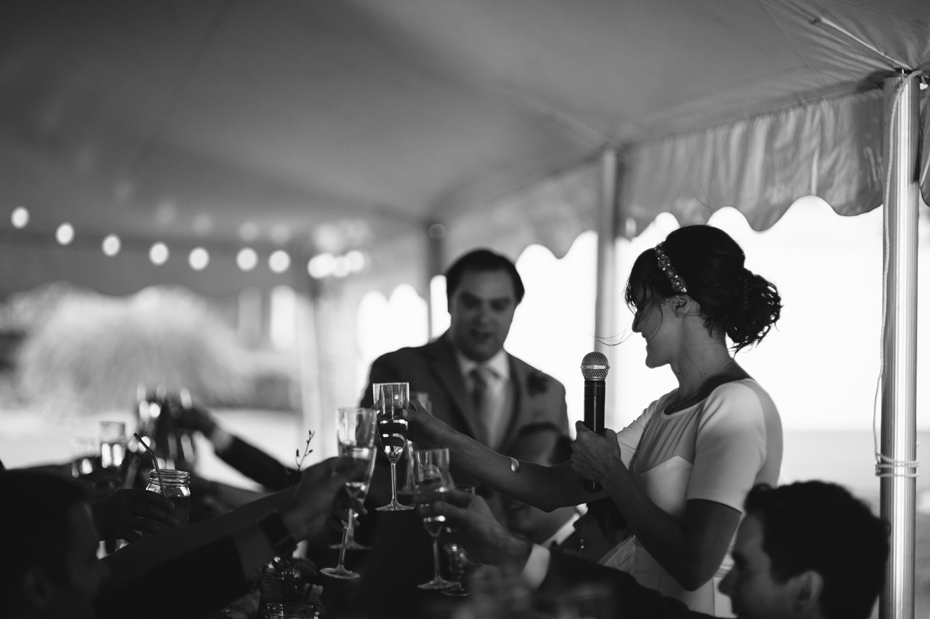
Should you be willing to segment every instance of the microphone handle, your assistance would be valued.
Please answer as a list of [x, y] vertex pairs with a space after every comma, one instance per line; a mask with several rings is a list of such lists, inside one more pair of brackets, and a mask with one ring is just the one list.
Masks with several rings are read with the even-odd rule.
[[[599, 434], [603, 434], [605, 425], [605, 416], [604, 412], [605, 398], [605, 381], [601, 380], [584, 380], [584, 425], [590, 430]], [[601, 486], [595, 482], [585, 480], [584, 487], [587, 492], [593, 493], [601, 490]]]

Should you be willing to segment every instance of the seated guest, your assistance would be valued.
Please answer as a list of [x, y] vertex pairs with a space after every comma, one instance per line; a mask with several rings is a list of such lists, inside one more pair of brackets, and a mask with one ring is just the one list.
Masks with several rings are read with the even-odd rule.
[[[115, 550], [114, 540], [121, 539], [131, 542], [141, 538], [140, 533], [152, 535], [178, 527], [178, 522], [173, 513], [170, 501], [160, 495], [140, 489], [120, 489], [103, 498], [97, 499], [93, 491], [82, 490], [91, 508], [92, 517], [99, 540], [108, 542], [108, 551]], [[65, 465], [57, 464], [30, 467], [22, 470], [70, 479], [70, 463]], [[0, 472], [6, 471], [0, 460]]]
[[[540, 545], [547, 547], [562, 544], [575, 530], [573, 526], [581, 515], [582, 511], [574, 507], [563, 507], [547, 512], [510, 497], [503, 496], [505, 522], [510, 531]], [[539, 423], [524, 426], [505, 451], [515, 458], [548, 466], [559, 464], [570, 460], [572, 454], [570, 438], [561, 433], [558, 427], [550, 423]]]
[[274, 556], [293, 551], [297, 541], [320, 530], [336, 494], [357, 470], [357, 463], [343, 459], [330, 459], [306, 470], [298, 487], [245, 506], [212, 522], [170, 531], [120, 550], [100, 561], [97, 557], [97, 533], [82, 490], [64, 479], [29, 471], [0, 471], [0, 496], [5, 497], [0, 513], [0, 602], [3, 617], [11, 619], [30, 618], [82, 619], [93, 617], [146, 617], [203, 618], [247, 592], [246, 579]]
[[[733, 549], [734, 567], [720, 584], [720, 590], [731, 599], [733, 610], [740, 619], [868, 619], [882, 587], [889, 548], [887, 523], [873, 515], [869, 507], [838, 485], [810, 480], [774, 488], [762, 484], [752, 488], [745, 501], [746, 516], [740, 524]], [[484, 563], [522, 572], [529, 584], [545, 588], [589, 583], [608, 584], [619, 616], [646, 619], [706, 618], [710, 616], [689, 609], [680, 602], [637, 584], [629, 574], [536, 546], [509, 533], [496, 522], [480, 497], [454, 492], [433, 506], [465, 537], [469, 554]]]

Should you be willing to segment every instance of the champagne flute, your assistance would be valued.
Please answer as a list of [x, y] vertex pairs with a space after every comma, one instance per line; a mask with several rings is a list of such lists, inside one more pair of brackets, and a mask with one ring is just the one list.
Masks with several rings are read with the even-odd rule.
[[408, 421], [402, 417], [402, 412], [409, 404], [409, 383], [374, 383], [373, 388], [373, 398], [378, 408], [378, 430], [383, 451], [390, 462], [391, 482], [391, 500], [389, 504], [377, 508], [377, 511], [406, 511], [414, 508], [401, 504], [397, 499], [396, 466], [398, 461], [403, 454], [407, 443], [406, 436]]
[[[338, 408], [337, 413], [337, 435], [340, 456], [353, 458], [365, 462], [367, 466], [356, 476], [346, 481], [345, 485], [349, 498], [357, 498], [360, 492], [367, 492], [367, 488], [370, 483], [375, 455], [376, 411], [365, 408]], [[328, 576], [339, 579], [351, 579], [358, 578], [359, 574], [345, 568], [344, 563], [347, 541], [354, 525], [354, 511], [350, 506], [337, 566], [332, 568], [323, 568], [320, 572]]]
[[[402, 496], [412, 497], [414, 484], [413, 479], [413, 452], [415, 448], [414, 443], [408, 441], [402, 458], [405, 465], [403, 473], [404, 483], [402, 487], [398, 490], [398, 494]], [[428, 392], [420, 392], [410, 391], [410, 399], [419, 403], [421, 408], [425, 410], [428, 414], [432, 414], [431, 405]]]
[[[470, 561], [466, 550], [458, 541], [455, 530], [451, 527], [446, 527], [448, 533], [452, 534], [453, 541], [444, 545], [443, 549], [445, 550], [449, 558], [450, 566], [454, 565], [458, 568], [458, 572], [452, 571], [453, 586], [442, 590], [441, 593], [448, 596], [467, 596], [472, 593], [462, 584], [463, 571]], [[456, 487], [459, 491], [474, 495], [476, 494], [475, 485], [464, 485]]]
[[440, 590], [455, 586], [456, 583], [443, 579], [440, 574], [439, 553], [439, 538], [445, 522], [445, 516], [434, 513], [433, 504], [441, 493], [447, 492], [454, 487], [449, 469], [449, 449], [436, 449], [414, 450], [414, 498], [425, 528], [432, 538], [434, 576], [431, 581], [418, 585], [419, 589]]
[[[352, 509], [348, 509], [347, 520], [343, 522], [346, 529], [341, 543], [330, 545], [330, 549], [363, 550], [371, 550], [370, 547], [362, 545], [355, 541], [354, 534], [355, 526], [357, 522], [357, 513]], [[365, 501], [375, 466], [376, 459], [373, 455], [369, 462], [365, 484], [357, 489], [357, 493], [353, 496], [361, 503]], [[377, 410], [369, 410], [373, 417], [372, 426], [376, 425]]]

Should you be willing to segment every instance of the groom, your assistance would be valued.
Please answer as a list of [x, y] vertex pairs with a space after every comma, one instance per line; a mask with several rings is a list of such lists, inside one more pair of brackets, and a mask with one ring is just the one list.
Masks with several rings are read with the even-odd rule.
[[[372, 384], [386, 382], [409, 382], [411, 391], [428, 393], [432, 414], [454, 429], [471, 437], [494, 450], [507, 453], [513, 440], [525, 426], [540, 424], [553, 425], [567, 436], [569, 432], [564, 387], [560, 382], [505, 351], [503, 347], [517, 307], [524, 297], [524, 286], [515, 266], [507, 257], [480, 248], [461, 257], [446, 271], [448, 307], [452, 323], [448, 331], [435, 340], [421, 347], [403, 348], [379, 357], [371, 366], [368, 386], [362, 397], [361, 406], [372, 406]], [[535, 459], [543, 460], [549, 454], [539, 453]]]

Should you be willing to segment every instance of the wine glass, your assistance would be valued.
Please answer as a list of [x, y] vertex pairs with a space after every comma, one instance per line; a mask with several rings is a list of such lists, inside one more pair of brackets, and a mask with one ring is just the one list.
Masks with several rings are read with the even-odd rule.
[[[375, 456], [376, 411], [365, 408], [338, 408], [336, 428], [340, 456], [353, 458], [365, 462], [367, 467], [360, 469], [358, 475], [346, 481], [345, 486], [350, 498], [357, 498], [360, 493], [366, 493], [371, 478]], [[359, 574], [343, 567], [348, 538], [353, 530], [355, 516], [354, 511], [350, 506], [345, 527], [337, 566], [332, 568], [323, 568], [320, 572], [328, 576], [339, 579], [351, 579], [358, 578]]]
[[439, 538], [445, 522], [445, 516], [435, 513], [433, 505], [440, 495], [454, 487], [449, 469], [449, 449], [436, 449], [414, 450], [414, 498], [425, 528], [432, 538], [434, 576], [431, 581], [418, 585], [419, 589], [438, 590], [454, 587], [456, 583], [443, 579], [440, 574], [439, 553]]
[[374, 383], [373, 388], [373, 399], [378, 409], [378, 428], [382, 449], [390, 462], [391, 482], [391, 500], [389, 504], [377, 508], [377, 511], [403, 511], [412, 510], [412, 507], [401, 504], [397, 499], [396, 466], [398, 461], [403, 454], [407, 443], [406, 436], [408, 421], [402, 417], [402, 412], [409, 404], [409, 383]]

